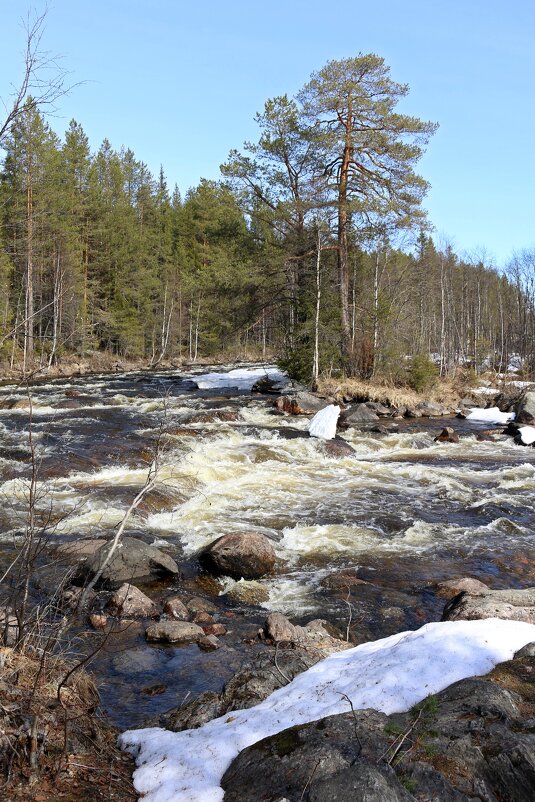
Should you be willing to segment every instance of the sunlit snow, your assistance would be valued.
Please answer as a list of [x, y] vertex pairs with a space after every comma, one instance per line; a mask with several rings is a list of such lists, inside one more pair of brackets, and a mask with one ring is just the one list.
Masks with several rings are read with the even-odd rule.
[[120, 746], [135, 755], [138, 768], [134, 774], [134, 785], [144, 802], [222, 802], [224, 794], [220, 782], [224, 772], [240, 751], [262, 739], [292, 726], [349, 711], [348, 697], [355, 709], [375, 708], [388, 714], [406, 710], [424, 698], [463, 678], [488, 673], [497, 663], [510, 659], [519, 648], [535, 640], [535, 626], [522, 622], [487, 619], [485, 620], [431, 623], [414, 632], [406, 632], [331, 655], [297, 677], [288, 685], [276, 691], [257, 706], [220, 717], [197, 729], [175, 733], [159, 728], [128, 731], [120, 737]]
[[466, 417], [467, 420], [475, 422], [485, 422], [491, 424], [504, 424], [514, 419], [515, 414], [502, 412], [498, 407], [484, 409], [476, 408], [470, 409], [469, 413]]

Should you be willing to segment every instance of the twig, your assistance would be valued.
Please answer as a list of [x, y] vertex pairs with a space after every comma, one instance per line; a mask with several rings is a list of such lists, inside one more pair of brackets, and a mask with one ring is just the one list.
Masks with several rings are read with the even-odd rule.
[[349, 703], [353, 717], [354, 723], [355, 738], [357, 741], [359, 747], [359, 751], [357, 757], [361, 755], [362, 749], [362, 743], [359, 737], [358, 732], [358, 723], [356, 713], [354, 709], [353, 704], [351, 700], [346, 693], [340, 693], [341, 697]]
[[279, 642], [276, 643], [274, 659], [276, 669], [286, 682], [289, 685], [291, 681], [289, 677], [283, 672], [279, 666], [277, 661], [277, 657], [279, 646]]

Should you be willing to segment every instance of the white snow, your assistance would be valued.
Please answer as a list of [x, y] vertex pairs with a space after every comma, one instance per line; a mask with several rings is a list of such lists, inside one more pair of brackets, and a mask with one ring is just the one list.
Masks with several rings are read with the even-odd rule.
[[525, 426], [518, 429], [518, 432], [522, 441], [526, 445], [531, 445], [535, 443], [535, 427], [531, 426]]
[[339, 406], [331, 404], [318, 412], [311, 420], [308, 426], [308, 431], [310, 436], [327, 440], [332, 439], [336, 436], [336, 428], [339, 415], [341, 410]]
[[157, 728], [128, 731], [119, 738], [120, 746], [135, 755], [138, 768], [134, 773], [134, 786], [145, 802], [221, 802], [224, 795], [219, 783], [226, 769], [242, 749], [289, 727], [309, 722], [331, 715], [349, 711], [348, 696], [355, 709], [375, 708], [388, 714], [406, 710], [424, 698], [463, 678], [488, 673], [497, 663], [510, 659], [517, 650], [535, 639], [535, 626], [522, 622], [487, 619], [485, 620], [431, 623], [414, 632], [406, 632], [331, 655], [294, 679], [289, 685], [276, 691], [256, 707], [230, 713], [212, 721], [200, 728], [176, 733]]
[[252, 386], [261, 378], [268, 377], [275, 381], [282, 381], [288, 378], [286, 374], [275, 367], [266, 367], [268, 368], [239, 369], [233, 369], [227, 372], [214, 372], [192, 377], [200, 389], [208, 389], [228, 387], [235, 387], [241, 390], [251, 390]]
[[514, 413], [509, 413], [501, 412], [498, 407], [484, 409], [476, 408], [469, 409], [469, 413], [466, 417], [467, 420], [475, 422], [481, 422], [501, 424], [507, 423], [515, 417]]

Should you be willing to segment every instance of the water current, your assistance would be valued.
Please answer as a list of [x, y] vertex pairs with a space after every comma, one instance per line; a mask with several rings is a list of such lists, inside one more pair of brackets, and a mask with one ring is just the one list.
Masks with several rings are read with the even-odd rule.
[[[535, 449], [519, 447], [508, 437], [480, 442], [476, 435], [485, 425], [458, 420], [422, 419], [400, 422], [399, 431], [387, 435], [348, 429], [343, 435], [356, 454], [337, 458], [327, 455], [321, 441], [307, 436], [308, 418], [276, 414], [270, 397], [250, 393], [234, 376], [203, 381], [207, 368], [193, 368], [186, 373], [173, 371], [103, 375], [35, 384], [32, 388], [32, 436], [38, 457], [39, 509], [52, 523], [52, 542], [113, 534], [138, 490], [143, 486], [155, 453], [159, 449], [159, 484], [130, 518], [126, 532], [166, 549], [182, 566], [181, 580], [142, 588], [156, 599], [173, 593], [210, 596], [231, 631], [220, 651], [205, 654], [196, 647], [146, 646], [141, 623], [122, 627], [93, 661], [105, 707], [119, 726], [136, 726], [204, 689], [217, 690], [257, 646], [247, 645], [269, 610], [279, 610], [299, 622], [321, 617], [345, 634], [351, 608], [351, 640], [361, 642], [439, 619], [444, 602], [434, 591], [438, 580], [472, 575], [495, 587], [522, 587], [533, 584]], [[12, 556], [26, 515], [30, 465], [28, 395], [23, 388], [6, 385], [0, 388], [0, 558], [5, 565]], [[256, 531], [272, 538], [280, 562], [274, 575], [255, 582], [214, 581], [200, 574], [195, 554], [222, 533]], [[434, 443], [434, 436], [448, 423], [462, 436], [459, 444]], [[340, 571], [364, 581], [361, 585], [340, 581]]]

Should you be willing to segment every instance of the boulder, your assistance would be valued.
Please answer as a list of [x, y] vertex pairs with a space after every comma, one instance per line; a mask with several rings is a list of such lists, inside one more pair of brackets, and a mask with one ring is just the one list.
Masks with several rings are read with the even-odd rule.
[[418, 404], [417, 409], [421, 410], [422, 417], [437, 417], [449, 414], [449, 410], [442, 405], [435, 402], [429, 401], [425, 401]]
[[403, 415], [404, 417], [409, 418], [419, 418], [423, 416], [422, 410], [418, 407], [414, 406], [407, 406]]
[[281, 411], [291, 414], [298, 415], [315, 413], [325, 408], [329, 402], [322, 398], [320, 398], [305, 390], [302, 390], [291, 396], [286, 395], [280, 397], [275, 401], [274, 406]]
[[345, 802], [352, 799], [362, 802], [470, 802], [474, 800], [528, 802], [535, 799], [535, 753], [532, 734], [535, 717], [535, 697], [533, 691], [534, 657], [528, 656], [499, 665], [489, 676], [466, 679], [454, 684], [407, 712], [388, 715], [372, 710], [351, 710], [349, 699], [347, 712], [290, 728], [262, 740], [242, 750], [228, 768], [222, 780], [226, 802], [256, 802], [269, 799], [314, 802]]
[[276, 643], [283, 642], [291, 643], [297, 640], [296, 628], [291, 623], [288, 618], [279, 612], [272, 612], [267, 619], [264, 628], [266, 637]]
[[[143, 579], [148, 580], [155, 580], [165, 576], [178, 576], [180, 572], [177, 564], [172, 558], [155, 547], [148, 545], [142, 541], [131, 537], [124, 537], [119, 543], [110, 560], [105, 567], [99, 583], [115, 587], [119, 586], [126, 582]], [[112, 546], [111, 542], [107, 543], [90, 556], [80, 566], [80, 577], [94, 576], [104, 563]]]
[[213, 574], [228, 576], [238, 579], [256, 579], [270, 572], [275, 565], [276, 557], [272, 544], [268, 538], [258, 533], [251, 532], [224, 535], [213, 542], [200, 553], [199, 560], [203, 568]]
[[434, 438], [435, 442], [440, 442], [459, 443], [459, 436], [452, 427], [445, 427], [438, 436]]
[[217, 609], [216, 605], [208, 600], [200, 597], [193, 597], [187, 601], [186, 606], [187, 609], [190, 613], [195, 614], [202, 612], [207, 613], [214, 613]]
[[207, 424], [219, 422], [234, 422], [240, 419], [239, 410], [208, 410], [204, 411], [196, 412], [189, 416], [186, 421], [187, 424]]
[[489, 590], [478, 595], [473, 595], [465, 591], [461, 592], [447, 603], [443, 613], [442, 620], [454, 621], [459, 620], [476, 620], [488, 618], [497, 618], [522, 621], [535, 625], [535, 587], [521, 590], [516, 589], [500, 590]]
[[106, 545], [109, 541], [103, 538], [88, 538], [70, 542], [59, 545], [56, 550], [56, 554], [62, 559], [71, 562], [76, 563], [84, 561], [96, 554], [99, 549]]
[[156, 615], [157, 609], [154, 602], [135, 586], [125, 582], [111, 597], [107, 605], [107, 609], [110, 614], [119, 617], [127, 618], [146, 617], [152, 617]]
[[378, 414], [365, 403], [359, 403], [350, 406], [349, 408], [341, 412], [339, 418], [339, 425], [341, 428], [358, 427], [364, 424], [367, 424], [375, 422], [379, 420]]
[[535, 423], [535, 391], [528, 391], [520, 398], [515, 407], [515, 421], [518, 423], [531, 425]]
[[146, 629], [145, 636], [148, 641], [155, 641], [169, 643], [186, 643], [198, 641], [200, 638], [204, 638], [205, 634], [202, 628], [193, 623], [181, 621], [161, 621], [151, 625]]
[[367, 407], [380, 417], [387, 417], [392, 416], [392, 410], [381, 403], [372, 401], [368, 401], [364, 403]]
[[466, 592], [473, 596], [483, 595], [489, 592], [489, 587], [482, 582], [476, 579], [468, 577], [463, 578], [448, 580], [438, 583], [437, 588], [437, 595], [446, 598], [452, 598], [463, 592]]
[[202, 651], [214, 651], [221, 648], [222, 644], [216, 636], [215, 634], [207, 634], [203, 637], [198, 639], [197, 643], [199, 647]]
[[335, 438], [323, 441], [323, 448], [328, 457], [338, 457], [342, 458], [347, 456], [351, 456], [356, 453], [354, 448], [342, 438], [337, 435]]
[[187, 620], [189, 617], [189, 611], [179, 597], [175, 596], [166, 600], [164, 605], [163, 612], [176, 620]]

